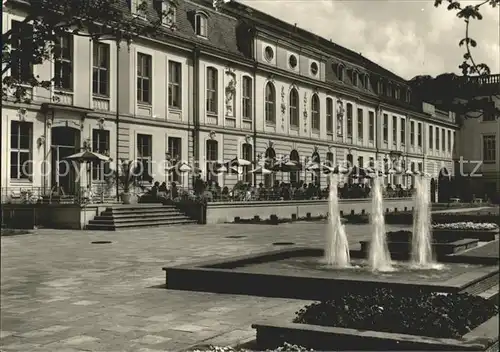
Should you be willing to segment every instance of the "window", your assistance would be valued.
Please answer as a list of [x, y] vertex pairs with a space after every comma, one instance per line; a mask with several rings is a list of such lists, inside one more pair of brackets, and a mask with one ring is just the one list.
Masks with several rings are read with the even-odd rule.
[[[109, 155], [110, 136], [110, 132], [108, 130], [94, 129], [92, 131], [92, 151], [101, 154], [105, 155]], [[107, 174], [107, 170], [109, 167], [109, 162], [97, 162], [92, 164], [92, 180], [104, 180], [104, 175]]]
[[142, 174], [138, 175], [140, 180], [147, 181], [152, 181], [151, 173], [152, 169], [152, 136], [143, 134], [137, 134], [137, 162], [141, 165], [140, 168], [141, 173]]
[[334, 154], [331, 152], [327, 152], [326, 154], [327, 164], [328, 166], [333, 167], [334, 167]]
[[375, 116], [374, 112], [370, 111], [369, 112], [369, 141], [372, 142], [374, 141], [375, 131]]
[[394, 92], [394, 96], [396, 99], [400, 99], [400, 88], [398, 87], [396, 88], [395, 88]]
[[195, 27], [196, 35], [203, 37], [207, 37], [207, 25], [208, 19], [206, 15], [199, 13], [195, 15]]
[[342, 65], [338, 65], [337, 70], [337, 76], [340, 81], [344, 81], [344, 67]]
[[333, 133], [333, 99], [329, 98], [327, 98], [326, 101], [326, 109], [327, 129], [327, 133]]
[[297, 90], [294, 88], [290, 91], [289, 102], [289, 110], [290, 126], [297, 127], [299, 126], [299, 99]]
[[393, 116], [392, 121], [392, 144], [395, 145], [397, 144], [397, 120], [398, 120], [396, 116]]
[[393, 88], [391, 84], [389, 84], [391, 83], [387, 84], [386, 89], [386, 94], [388, 97], [392, 97]]
[[437, 126], [435, 129], [435, 149], [438, 150], [440, 149], [440, 134], [439, 129]]
[[10, 158], [10, 179], [29, 179], [32, 172], [32, 157], [31, 159], [32, 151], [32, 141], [33, 125], [31, 122], [11, 121], [11, 135]]
[[418, 127], [417, 142], [418, 147], [422, 147], [422, 123], [418, 123], [417, 126]]
[[441, 132], [441, 141], [442, 145], [441, 146], [441, 150], [444, 151], [446, 150], [446, 143], [445, 136], [446, 132], [445, 129], [442, 129]]
[[146, 15], [144, 8], [143, 10], [144, 5], [143, 4], [143, 0], [129, 0], [131, 1], [130, 4], [131, 12], [137, 15], [138, 16], [145, 17]]
[[169, 73], [168, 81], [169, 79], [168, 88], [168, 104], [170, 108], [174, 108], [181, 109], [182, 105], [182, 67], [181, 63], [173, 61], [169, 61], [169, 70], [168, 75]]
[[379, 80], [378, 83], [378, 88], [377, 86], [378, 92], [378, 94], [382, 95], [383, 94], [385, 90], [385, 86], [383, 81]]
[[210, 113], [217, 114], [218, 108], [218, 103], [217, 99], [218, 95], [218, 71], [212, 67], [208, 67], [207, 70], [207, 87], [206, 106], [207, 112]]
[[352, 71], [352, 84], [357, 87], [358, 85], [358, 73], [356, 71]]
[[55, 62], [54, 67], [55, 70], [54, 75], [55, 87], [61, 89], [73, 90], [73, 65], [72, 61], [73, 55], [73, 38], [70, 34], [59, 37], [56, 41], [54, 51]]
[[415, 136], [415, 123], [414, 121], [410, 121], [410, 145], [413, 147], [415, 143], [414, 144]]
[[368, 167], [372, 169], [375, 169], [375, 160], [372, 156], [371, 158], [370, 156], [369, 161]]
[[452, 145], [451, 140], [451, 132], [449, 129], [447, 132], [447, 148], [448, 152], [451, 152], [452, 147], [450, 146]]
[[148, 104], [152, 104], [152, 96], [151, 92], [152, 82], [152, 56], [141, 53], [138, 53], [137, 58], [137, 98], [138, 102]]
[[366, 76], [367, 78], [366, 74], [361, 74], [359, 78], [360, 87], [362, 88], [366, 88]]
[[317, 94], [313, 94], [311, 101], [311, 125], [312, 129], [317, 130], [321, 129], [320, 128], [320, 104], [319, 99]]
[[483, 138], [483, 161], [486, 163], [494, 163], [496, 160], [496, 136], [494, 135], [484, 135]]
[[482, 113], [482, 120], [486, 122], [489, 121], [495, 121], [496, 117], [495, 114], [494, 109], [484, 109]]
[[275, 104], [276, 97], [275, 93], [275, 89], [274, 85], [270, 82], [269, 81], [266, 85], [265, 92], [265, 114], [266, 122], [269, 123], [274, 124], [276, 123], [275, 116], [276, 109]]
[[161, 16], [162, 21], [162, 25], [169, 26], [175, 25], [176, 21], [177, 10], [171, 0], [162, 0], [160, 1], [154, 1], [155, 7], [157, 11], [159, 16]]
[[383, 139], [384, 143], [388, 143], [388, 125], [389, 121], [388, 118], [388, 114], [383, 114]]
[[404, 145], [406, 142], [406, 121], [405, 119], [401, 119], [401, 124], [400, 139], [400, 144]]
[[109, 78], [110, 56], [110, 48], [109, 44], [101, 43], [93, 43], [93, 95], [109, 96]]
[[290, 55], [289, 58], [288, 62], [290, 67], [290, 68], [295, 69], [297, 67], [298, 61], [296, 56], [294, 55]]
[[252, 80], [250, 77], [244, 76], [242, 82], [242, 115], [243, 119], [251, 120], [252, 118]]
[[433, 140], [434, 142], [433, 135], [433, 126], [429, 126], [429, 149], [433, 149]]
[[[168, 152], [174, 161], [174, 162], [178, 162], [182, 160], [182, 139], [178, 137], [168, 137]], [[175, 182], [179, 182], [181, 181], [181, 177], [180, 173], [175, 170], [172, 174], [172, 181]]]
[[312, 62], [310, 66], [311, 74], [314, 76], [316, 76], [319, 70], [318, 64], [316, 62]]
[[266, 61], [271, 62], [274, 58], [274, 51], [272, 47], [271, 46], [267, 46], [264, 51], [264, 56], [266, 60]]
[[346, 107], [347, 121], [347, 137], [348, 137], [352, 138], [353, 128], [353, 109], [352, 104], [348, 103], [347, 103]]
[[358, 140], [362, 141], [364, 136], [364, 131], [363, 120], [364, 118], [362, 109], [358, 108], [357, 111], [358, 132]]
[[342, 137], [343, 135], [343, 126], [344, 110], [342, 102], [339, 100], [337, 100], [338, 107], [337, 108], [337, 136]]
[[361, 156], [359, 156], [358, 159], [358, 166], [359, 168], [363, 168], [364, 162], [364, 158]]
[[11, 36], [12, 41], [10, 54], [11, 56], [11, 77], [19, 82], [27, 82], [33, 77], [33, 69], [31, 57], [33, 48], [32, 49], [33, 37], [33, 28], [31, 25], [17, 21], [12, 21]]
[[207, 181], [211, 180], [212, 181], [217, 182], [218, 178], [216, 170], [218, 157], [218, 142], [215, 140], [206, 140], [206, 168], [207, 178], [206, 176]]
[[[247, 143], [246, 143], [242, 145], [242, 159], [246, 160], [251, 162], [253, 159], [253, 155], [252, 145]], [[243, 182], [251, 183], [252, 181], [252, 173], [250, 173], [251, 167], [251, 166], [247, 165], [249, 166], [242, 166], [242, 174]]]
[[408, 90], [406, 92], [406, 101], [408, 104], [411, 100], [411, 92], [412, 91]]

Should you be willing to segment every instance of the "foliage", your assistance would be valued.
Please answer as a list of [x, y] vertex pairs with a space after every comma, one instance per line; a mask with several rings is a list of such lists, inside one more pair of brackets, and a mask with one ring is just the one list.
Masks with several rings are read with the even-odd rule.
[[[102, 40], [114, 40], [119, 44], [123, 42], [130, 44], [132, 40], [142, 36], [153, 36], [158, 33], [163, 24], [172, 14], [178, 0], [155, 0], [156, 8], [146, 0], [140, 0], [135, 13], [131, 13], [127, 0], [31, 0], [24, 2], [12, 0], [3, 3], [3, 8], [18, 8], [27, 14], [18, 29], [14, 27], [2, 34], [2, 99], [13, 97], [16, 102], [30, 102], [26, 88], [37, 87], [50, 88], [57, 78], [43, 78], [33, 75], [32, 67], [49, 60], [57, 60], [61, 55], [64, 49], [61, 45], [61, 37], [69, 34], [81, 37], [85, 37], [94, 42]], [[161, 2], [167, 3], [166, 10], [161, 9]], [[16, 73], [12, 75], [12, 67], [16, 68]], [[10, 69], [11, 74], [7, 75]], [[173, 25], [169, 27], [174, 29]]]
[[481, 297], [472, 295], [455, 293], [449, 294], [430, 293], [422, 290], [408, 291], [404, 294], [391, 289], [379, 288], [365, 293], [352, 293], [335, 297], [330, 300], [309, 305], [300, 310], [296, 314], [295, 323], [340, 327], [353, 329], [378, 331], [443, 338], [459, 338], [498, 313], [498, 307], [493, 303]]
[[[242, 348], [225, 346], [225, 347], [209, 345], [204, 348], [198, 348], [191, 351], [192, 352], [251, 352], [252, 350]], [[284, 345], [272, 350], [266, 350], [266, 352], [305, 352], [314, 351], [311, 349], [307, 349], [301, 346], [294, 345], [285, 342]]]
[[106, 177], [107, 187], [111, 188], [111, 185], [115, 185], [123, 188], [123, 193], [128, 193], [131, 187], [139, 185], [138, 175], [141, 173], [137, 171], [138, 164], [136, 160], [120, 160], [117, 166], [117, 170], [113, 170], [112, 174]]
[[447, 223], [433, 224], [432, 227], [434, 229], [457, 230], [472, 230], [476, 231], [487, 230], [494, 230], [499, 228], [498, 224], [490, 223], [485, 223], [463, 222], [455, 222], [453, 223]]

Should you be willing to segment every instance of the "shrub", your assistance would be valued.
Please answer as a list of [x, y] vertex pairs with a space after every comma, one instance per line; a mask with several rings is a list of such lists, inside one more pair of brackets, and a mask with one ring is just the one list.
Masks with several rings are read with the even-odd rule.
[[422, 291], [412, 291], [407, 294], [397, 293], [390, 289], [378, 288], [371, 292], [363, 293], [353, 293], [336, 297], [330, 300], [312, 304], [305, 307], [296, 313], [295, 323], [307, 324], [396, 333], [443, 338], [459, 338], [498, 313], [498, 307], [493, 303], [483, 298], [467, 294], [441, 294]]
[[485, 223], [463, 222], [455, 222], [453, 223], [449, 223], [433, 224], [432, 227], [433, 229], [448, 230], [470, 230], [474, 231], [489, 230], [493, 230], [498, 229], [499, 225], [492, 223]]
[[[197, 348], [189, 352], [250, 352], [251, 350], [241, 348], [225, 346], [225, 347], [209, 345], [205, 347]], [[267, 350], [267, 352], [305, 352], [314, 351], [311, 349], [307, 349], [301, 346], [293, 345], [285, 342], [283, 346], [277, 348], [272, 350]]]

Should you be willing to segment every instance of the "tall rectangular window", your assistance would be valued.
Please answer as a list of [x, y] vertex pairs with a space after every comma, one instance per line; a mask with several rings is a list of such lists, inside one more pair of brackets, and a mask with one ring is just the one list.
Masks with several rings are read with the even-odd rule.
[[[110, 142], [110, 133], [108, 130], [94, 129], [92, 131], [92, 151], [100, 154], [107, 155], [109, 154]], [[106, 169], [110, 165], [102, 162], [92, 163], [92, 180], [103, 180]]]
[[483, 162], [486, 163], [495, 163], [496, 161], [496, 136], [494, 135], [484, 135], [483, 138]]
[[142, 166], [142, 174], [138, 177], [145, 181], [152, 181], [152, 175], [151, 177], [152, 167], [152, 135], [137, 134], [137, 160]]
[[375, 116], [374, 112], [370, 111], [369, 114], [369, 141], [372, 142], [374, 141], [375, 133]]
[[[178, 137], [168, 137], [168, 151], [171, 157], [178, 162], [182, 160], [182, 139]], [[172, 181], [175, 182], [180, 182], [181, 178], [179, 173], [175, 170], [172, 174]]]
[[93, 85], [92, 87], [94, 95], [109, 96], [109, 84], [110, 52], [110, 48], [109, 44], [101, 43], [93, 43], [93, 72], [92, 81]]
[[393, 116], [392, 121], [392, 144], [395, 145], [397, 144], [397, 120], [398, 120], [396, 116]]
[[446, 141], [445, 139], [446, 133], [445, 129], [442, 129], [441, 132], [441, 141], [442, 145], [441, 146], [441, 150], [444, 151], [446, 150]]
[[410, 121], [410, 145], [413, 147], [415, 143], [415, 123], [414, 121]]
[[389, 121], [388, 114], [383, 114], [383, 139], [384, 143], [388, 143], [388, 123]]
[[11, 36], [11, 48], [10, 57], [11, 64], [10, 69], [12, 78], [19, 82], [29, 82], [33, 75], [33, 68], [31, 56], [33, 49], [33, 28], [31, 25], [17, 21], [12, 21]]
[[400, 122], [401, 122], [400, 139], [400, 144], [404, 145], [406, 142], [406, 119], [401, 119]]
[[206, 109], [208, 113], [217, 114], [218, 108], [217, 110], [218, 82], [218, 75], [217, 77], [218, 71], [214, 68], [210, 66], [207, 70], [206, 103]]
[[181, 63], [173, 61], [169, 61], [168, 96], [168, 103], [170, 108], [174, 108], [181, 109], [182, 105], [182, 67]]
[[252, 80], [250, 77], [244, 76], [242, 82], [242, 115], [243, 119], [250, 120], [252, 119]]
[[347, 118], [347, 137], [353, 138], [352, 137], [353, 131], [353, 109], [352, 104], [348, 103], [347, 104], [346, 110]]
[[206, 180], [208, 181], [210, 180], [216, 182], [218, 181], [217, 171], [216, 169], [218, 161], [218, 142], [215, 140], [207, 140], [206, 143]]
[[55, 71], [54, 76], [55, 87], [59, 89], [73, 90], [73, 39], [72, 35], [68, 34], [57, 38], [54, 49], [54, 61], [55, 59], [54, 67]]
[[418, 130], [417, 137], [417, 143], [418, 147], [422, 147], [422, 123], [419, 122], [417, 125]]
[[435, 129], [435, 149], [438, 150], [440, 149], [440, 130], [437, 126]]
[[326, 101], [326, 110], [327, 128], [327, 132], [329, 133], [333, 133], [333, 101], [331, 98], [327, 98]]
[[429, 149], [433, 149], [433, 143], [434, 139], [433, 134], [433, 126], [429, 126]]
[[31, 122], [11, 121], [10, 150], [10, 179], [29, 179], [32, 172], [32, 149], [33, 125]]
[[[246, 143], [242, 145], [242, 157], [244, 160], [251, 161], [253, 160], [253, 155], [252, 145], [248, 143]], [[247, 165], [249, 166], [242, 166], [242, 170], [243, 182], [251, 183], [252, 181], [252, 173], [248, 172], [251, 170], [251, 166]]]
[[138, 53], [137, 58], [137, 99], [139, 103], [150, 104], [152, 103], [152, 57], [153, 56], [141, 53]]
[[364, 132], [364, 127], [363, 123], [364, 121], [363, 110], [361, 109], [357, 109], [358, 128], [358, 140], [362, 141], [363, 140]]

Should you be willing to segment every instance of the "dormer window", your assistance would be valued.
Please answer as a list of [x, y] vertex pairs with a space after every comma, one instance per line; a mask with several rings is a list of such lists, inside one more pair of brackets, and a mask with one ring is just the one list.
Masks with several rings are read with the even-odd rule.
[[131, 13], [137, 16], [142, 17], [146, 17], [146, 10], [147, 2], [144, 0], [130, 0], [130, 7]]
[[343, 82], [344, 80], [344, 68], [342, 64], [339, 64], [337, 67], [337, 76], [339, 80]]
[[411, 92], [408, 88], [408, 90], [406, 90], [406, 102], [408, 102], [408, 104], [411, 100]]
[[208, 17], [203, 13], [196, 13], [195, 18], [195, 27], [196, 35], [207, 38], [207, 29]]
[[385, 93], [385, 85], [383, 81], [381, 80], [379, 80], [378, 85], [378, 95], [379, 93], [381, 95]]
[[401, 95], [400, 92], [400, 88], [398, 87], [396, 87], [394, 91], [394, 98], [399, 99], [400, 99]]
[[386, 94], [388, 97], [392, 97], [392, 93], [393, 89], [392, 90], [392, 85], [389, 83], [387, 86]]
[[370, 86], [369, 81], [369, 75], [367, 74], [366, 73], [363, 77], [364, 84], [363, 82], [363, 88], [368, 89], [369, 89]]
[[357, 87], [358, 85], [358, 74], [357, 72], [353, 70], [352, 73], [352, 84]]
[[162, 25], [169, 27], [174, 26], [176, 22], [176, 17], [177, 11], [176, 7], [172, 4], [172, 0], [156, 0], [155, 3], [155, 7], [162, 21]]

